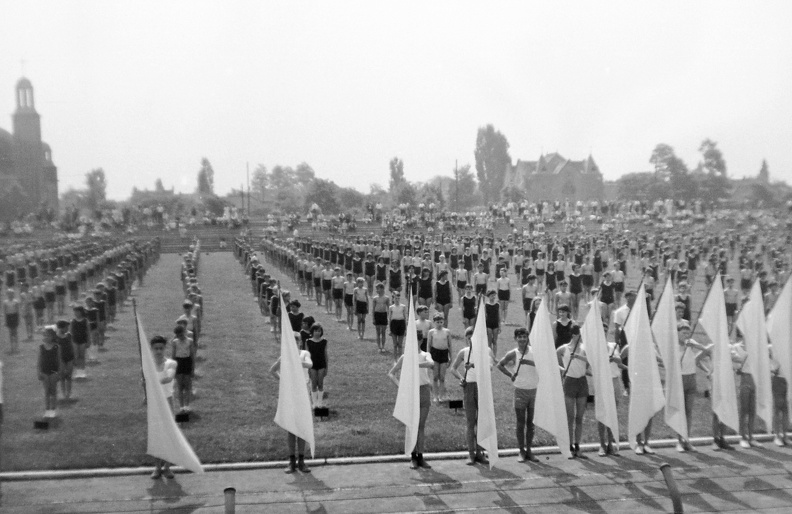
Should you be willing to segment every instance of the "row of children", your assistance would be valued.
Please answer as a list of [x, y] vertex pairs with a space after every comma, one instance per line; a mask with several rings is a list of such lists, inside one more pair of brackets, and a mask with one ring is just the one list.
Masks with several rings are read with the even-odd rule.
[[136, 278], [144, 276], [151, 263], [155, 262], [159, 250], [158, 244], [151, 242], [144, 243], [130, 242], [112, 248], [103, 253], [100, 261], [115, 264], [111, 267], [99, 267], [97, 273], [105, 278], [95, 284], [95, 289], [85, 292], [81, 303], [72, 303], [73, 319], [58, 319], [55, 324], [46, 326], [42, 330], [42, 343], [39, 348], [37, 364], [38, 376], [44, 387], [45, 399], [45, 418], [57, 417], [58, 383], [66, 401], [72, 401], [72, 379], [87, 379], [86, 361], [98, 361], [97, 351], [104, 351], [107, 326], [115, 322], [117, 313], [131, 294], [132, 284]]

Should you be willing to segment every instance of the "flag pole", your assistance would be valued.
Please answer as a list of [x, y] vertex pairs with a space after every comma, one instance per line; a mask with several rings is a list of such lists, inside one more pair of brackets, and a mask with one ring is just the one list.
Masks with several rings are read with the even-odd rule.
[[141, 379], [144, 397], [144, 405], [147, 401], [147, 396], [145, 380], [145, 376], [143, 372], [143, 368], [142, 353], [140, 335], [139, 325], [136, 308], [136, 299], [132, 298], [133, 313], [135, 322], [135, 325], [138, 342], [139, 357], [140, 361]]

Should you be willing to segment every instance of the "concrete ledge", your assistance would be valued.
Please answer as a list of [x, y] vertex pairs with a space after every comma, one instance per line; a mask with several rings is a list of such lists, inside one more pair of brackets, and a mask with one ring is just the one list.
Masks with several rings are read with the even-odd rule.
[[[145, 475], [152, 471], [152, 466], [105, 468], [60, 470], [4, 472], [0, 474], [0, 481], [22, 481], [109, 477]], [[305, 459], [308, 466], [343, 465], [382, 463], [408, 462], [410, 457], [401, 454], [353, 457], [344, 457], [317, 459]], [[287, 465], [289, 461], [268, 461], [204, 464], [204, 470], [208, 472], [253, 470], [258, 469], [278, 469]], [[468, 451], [425, 453], [427, 460], [450, 460], [467, 458]], [[558, 446], [533, 447], [531, 452], [537, 455], [551, 455], [560, 453]], [[650, 440], [652, 448], [671, 448], [676, 446], [677, 439]], [[712, 444], [712, 437], [698, 437], [689, 439], [692, 445], [699, 446]], [[516, 449], [500, 449], [498, 453], [500, 457], [515, 457], [520, 452]], [[592, 452], [599, 450], [599, 443], [588, 443], [581, 445], [581, 451]], [[764, 442], [772, 442], [774, 436], [770, 434], [755, 435], [756, 440]], [[725, 437], [731, 443], [738, 443], [741, 438], [737, 435]], [[618, 445], [622, 451], [630, 450], [629, 445], [623, 441]], [[177, 473], [187, 473], [185, 469], [173, 465], [172, 470]]]

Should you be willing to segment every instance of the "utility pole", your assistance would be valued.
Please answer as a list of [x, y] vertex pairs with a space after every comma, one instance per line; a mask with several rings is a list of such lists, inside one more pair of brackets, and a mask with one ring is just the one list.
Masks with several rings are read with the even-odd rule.
[[249, 219], [251, 217], [250, 208], [250, 181], [249, 166], [249, 162], [246, 162], [247, 180], [247, 215]]
[[455, 159], [455, 198], [455, 210], [459, 210], [459, 184], [458, 165], [458, 161], [459, 160]]

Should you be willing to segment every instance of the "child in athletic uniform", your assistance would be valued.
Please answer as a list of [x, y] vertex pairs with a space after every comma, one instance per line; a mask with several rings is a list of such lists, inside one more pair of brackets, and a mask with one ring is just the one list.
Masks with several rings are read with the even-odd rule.
[[[420, 467], [430, 470], [431, 466], [423, 459], [425, 425], [427, 420], [431, 404], [431, 383], [427, 369], [435, 366], [431, 356], [426, 351], [419, 351], [418, 361], [419, 371], [419, 417], [418, 432], [416, 444], [411, 456], [411, 468], [416, 469]], [[389, 378], [398, 386], [399, 380], [396, 374], [401, 369], [403, 362], [403, 356], [402, 354], [388, 373]]]
[[65, 320], [59, 320], [56, 325], [56, 343], [60, 349], [61, 359], [61, 387], [64, 398], [68, 401], [71, 397], [72, 383], [72, 378], [75, 356], [74, 348], [71, 336], [68, 331], [69, 327], [69, 322]]
[[358, 338], [363, 341], [365, 329], [365, 322], [369, 307], [369, 296], [364, 277], [358, 277], [356, 281], [357, 286], [354, 290], [355, 310], [357, 318], [357, 322]]
[[43, 334], [43, 342], [40, 346], [37, 367], [39, 380], [43, 383], [45, 398], [45, 412], [44, 417], [49, 418], [53, 418], [57, 417], [57, 406], [58, 382], [62, 371], [61, 366], [62, 359], [60, 353], [60, 349], [56, 342], [56, 331], [50, 327], [45, 327]]
[[473, 293], [473, 288], [472, 284], [467, 284], [465, 287], [464, 296], [461, 297], [463, 326], [466, 328], [473, 326], [475, 324], [477, 307], [478, 307], [478, 298]]
[[497, 356], [497, 348], [498, 336], [500, 332], [501, 320], [500, 306], [497, 302], [497, 294], [495, 290], [490, 290], [487, 294], [487, 302], [485, 305], [485, 319], [487, 332], [488, 344], [492, 351], [493, 355]]
[[[150, 343], [156, 371], [167, 401], [169, 407], [173, 410], [173, 383], [178, 364], [174, 360], [170, 359], [165, 356], [167, 341], [163, 336], [156, 335], [152, 338]], [[153, 479], [159, 479], [163, 474], [166, 478], [173, 479], [174, 475], [170, 468], [170, 463], [160, 459], [156, 459], [156, 465], [151, 477]]]
[[427, 344], [431, 356], [434, 363], [433, 370], [433, 384], [434, 400], [438, 402], [447, 399], [445, 384], [445, 377], [447, 368], [452, 350], [450, 331], [446, 328], [442, 314], [438, 313], [433, 316], [434, 327], [428, 331]]
[[443, 314], [444, 324], [447, 328], [448, 319], [448, 315], [452, 306], [452, 300], [451, 285], [448, 279], [448, 271], [444, 270], [438, 272], [438, 280], [435, 284], [435, 309]]
[[355, 309], [354, 297], [356, 285], [355, 281], [353, 278], [353, 274], [351, 271], [346, 273], [346, 279], [343, 284], [344, 304], [346, 309], [347, 327], [349, 331], [353, 331], [353, 324]]
[[311, 394], [313, 403], [315, 407], [324, 407], [324, 380], [326, 376], [328, 368], [328, 364], [327, 341], [324, 337], [324, 333], [323, 326], [319, 323], [315, 323], [311, 328], [311, 338], [306, 341], [306, 348], [310, 355], [312, 365], [309, 371], [309, 375], [311, 382]]
[[5, 324], [8, 330], [10, 343], [9, 348], [9, 353], [16, 353], [18, 350], [18, 329], [20, 317], [20, 302], [15, 297], [14, 291], [11, 287], [6, 290], [7, 298], [3, 303], [3, 309], [5, 320]]
[[373, 323], [376, 334], [376, 343], [381, 352], [384, 348], [388, 324], [388, 320], [390, 303], [390, 298], [384, 295], [385, 285], [381, 282], [377, 282], [375, 287], [376, 293], [372, 300]]
[[177, 325], [173, 331], [175, 336], [171, 342], [171, 355], [177, 366], [175, 373], [176, 393], [180, 412], [188, 412], [192, 409], [190, 405], [192, 390], [192, 377], [194, 369], [194, 356], [195, 352], [193, 341], [187, 338], [185, 328], [181, 325]]
[[[404, 339], [406, 331], [406, 321], [407, 307], [401, 303], [399, 290], [392, 291], [393, 303], [387, 308], [387, 318], [392, 338], [393, 346], [394, 360], [398, 360], [398, 355], [402, 353]], [[382, 339], [378, 341], [380, 354], [385, 352], [385, 341], [384, 334]], [[418, 309], [426, 309], [424, 305]]]
[[510, 280], [507, 275], [507, 270], [505, 267], [500, 269], [500, 275], [496, 282], [497, 282], [497, 291], [501, 314], [501, 317], [504, 323], [507, 319], [508, 307], [510, 300], [511, 287]]
[[416, 313], [418, 317], [416, 321], [416, 325], [417, 337], [422, 351], [428, 351], [427, 343], [428, 339], [428, 332], [432, 326], [432, 322], [429, 318], [429, 311], [427, 306], [417, 306]]
[[[305, 440], [301, 439], [291, 432], [287, 432], [287, 443], [289, 455], [289, 464], [284, 471], [288, 474], [294, 473], [298, 469], [305, 473], [310, 473], [310, 469], [307, 466], [304, 461]], [[299, 357], [303, 370], [305, 383], [310, 392], [310, 369], [314, 366], [309, 351], [305, 350], [301, 341], [301, 333], [295, 333], [294, 336], [299, 349]], [[279, 357], [271, 367], [269, 371], [276, 379], [280, 378], [281, 357]], [[297, 451], [295, 456], [295, 447]]]

